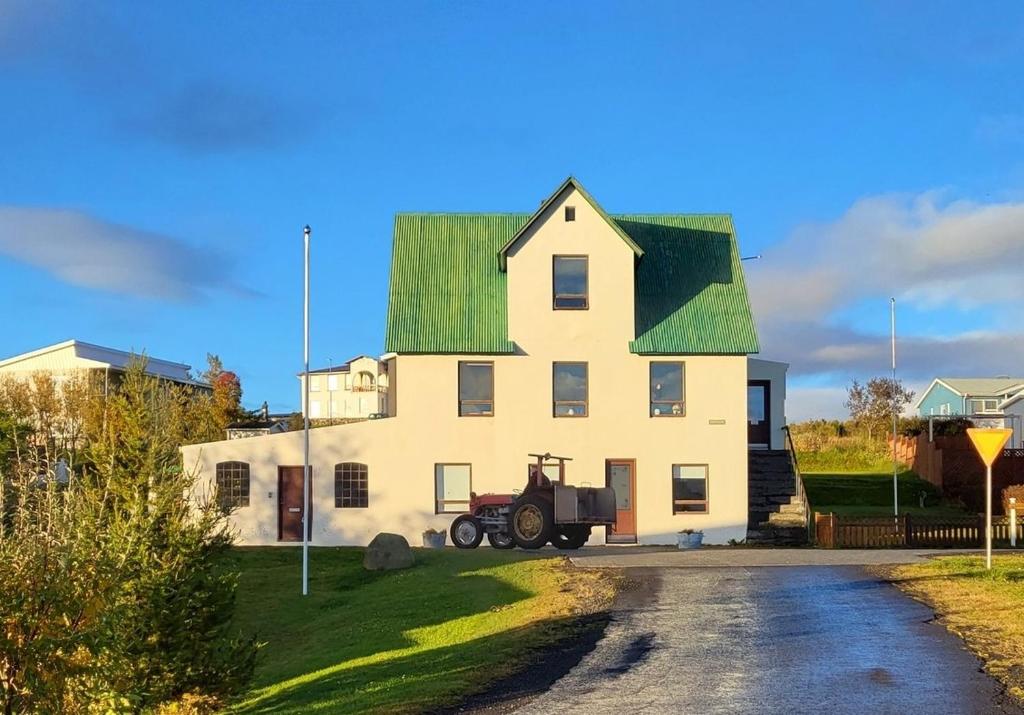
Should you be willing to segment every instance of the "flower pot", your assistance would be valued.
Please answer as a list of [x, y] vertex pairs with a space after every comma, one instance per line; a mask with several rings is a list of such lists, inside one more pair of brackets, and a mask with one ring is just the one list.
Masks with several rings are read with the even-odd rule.
[[422, 533], [423, 545], [425, 548], [438, 549], [444, 549], [446, 542], [447, 532], [441, 531], [436, 532], [426, 531]]
[[699, 548], [702, 544], [703, 538], [703, 533], [697, 532], [692, 533], [677, 533], [677, 545], [679, 550], [686, 550]]

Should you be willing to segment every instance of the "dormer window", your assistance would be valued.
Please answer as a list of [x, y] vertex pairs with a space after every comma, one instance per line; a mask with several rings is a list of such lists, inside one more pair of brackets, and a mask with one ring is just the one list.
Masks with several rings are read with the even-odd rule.
[[588, 306], [588, 258], [584, 256], [553, 256], [553, 309], [558, 310], [586, 310]]

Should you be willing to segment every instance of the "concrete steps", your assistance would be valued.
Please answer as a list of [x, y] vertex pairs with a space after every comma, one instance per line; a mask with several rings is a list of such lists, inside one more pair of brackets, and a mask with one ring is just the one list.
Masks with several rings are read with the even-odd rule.
[[754, 544], [784, 546], [797, 546], [807, 544], [806, 513], [803, 503], [797, 496], [795, 469], [789, 452], [785, 450], [753, 450], [749, 452], [748, 513], [748, 525], [747, 542]]

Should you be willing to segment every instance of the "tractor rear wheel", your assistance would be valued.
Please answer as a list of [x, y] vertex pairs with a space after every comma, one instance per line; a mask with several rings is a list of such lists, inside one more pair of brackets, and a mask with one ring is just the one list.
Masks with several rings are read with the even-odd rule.
[[543, 547], [550, 539], [554, 528], [553, 507], [549, 500], [538, 494], [526, 494], [519, 498], [512, 508], [509, 517], [509, 532], [516, 545], [524, 549], [537, 549]]
[[573, 550], [582, 547], [587, 541], [591, 534], [591, 527], [586, 525], [570, 525], [557, 526], [550, 542], [557, 548], [565, 550]]
[[491, 547], [503, 550], [515, 548], [515, 542], [509, 534], [502, 532], [487, 532], [487, 538]]
[[473, 549], [479, 546], [483, 538], [484, 534], [483, 526], [477, 518], [470, 514], [463, 514], [455, 519], [450, 528], [450, 535], [453, 543], [457, 548], [466, 549]]

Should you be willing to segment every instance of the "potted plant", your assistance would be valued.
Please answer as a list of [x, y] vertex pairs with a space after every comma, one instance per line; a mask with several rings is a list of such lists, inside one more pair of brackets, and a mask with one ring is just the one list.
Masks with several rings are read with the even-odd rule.
[[688, 529], [681, 530], [677, 534], [677, 543], [678, 549], [683, 550], [694, 549], [698, 548], [702, 545], [703, 537], [703, 532], [700, 530]]
[[423, 544], [424, 548], [443, 549], [446, 543], [447, 531], [443, 530], [437, 530], [429, 528], [422, 533]]

